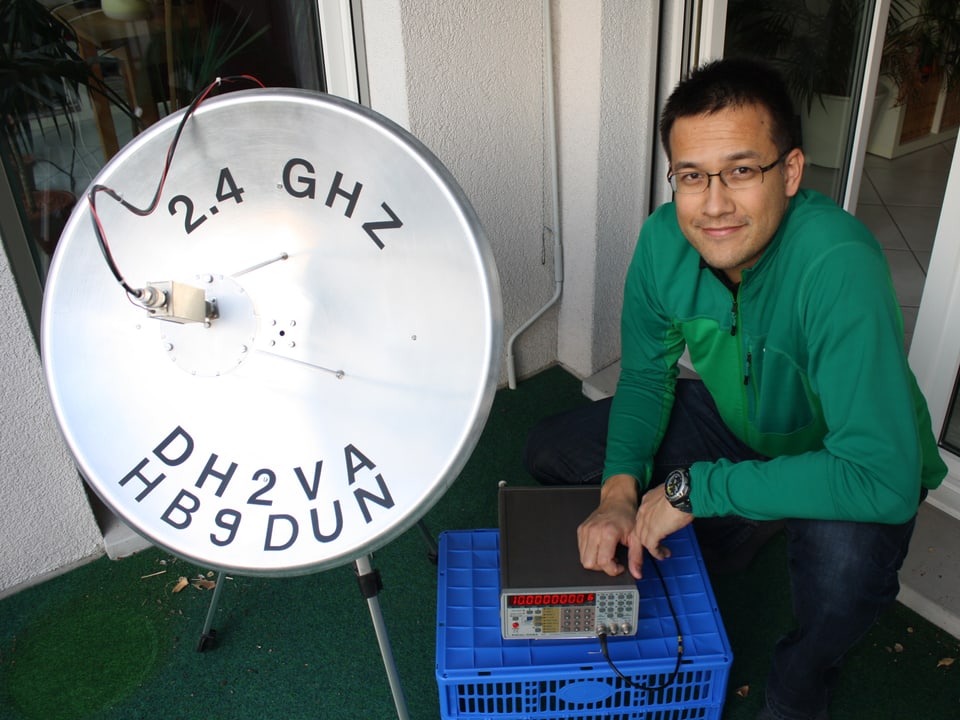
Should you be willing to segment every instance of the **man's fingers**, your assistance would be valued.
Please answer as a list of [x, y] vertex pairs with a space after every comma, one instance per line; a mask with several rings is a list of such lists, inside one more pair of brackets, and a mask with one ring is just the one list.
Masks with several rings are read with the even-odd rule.
[[648, 549], [651, 555], [651, 556], [658, 560], [663, 560], [671, 556], [671, 550], [666, 546], [659, 543]]
[[617, 559], [615, 554], [618, 543], [615, 539], [607, 539], [599, 540], [594, 536], [588, 536], [584, 534], [580, 539], [579, 545], [581, 565], [588, 570], [598, 570], [612, 576], [621, 574], [624, 569], [621, 563]]
[[[631, 477], [623, 476], [628, 482], [616, 481], [603, 487], [601, 503], [577, 529], [577, 538], [580, 561], [585, 569], [602, 571], [611, 576], [619, 575], [625, 571], [624, 564], [617, 559], [617, 551], [620, 544], [627, 541], [634, 529], [636, 516], [636, 483]], [[635, 538], [629, 540], [632, 545]]]
[[628, 563], [631, 575], [637, 579], [642, 578], [643, 550], [643, 546], [638, 542], [632, 542], [628, 547]]
[[[644, 547], [638, 542], [629, 547], [628, 562], [631, 574], [639, 580], [642, 576], [643, 554]], [[646, 548], [653, 558], [659, 561], [669, 558], [672, 554], [668, 546], [658, 543], [652, 549]]]
[[621, 574], [624, 569], [623, 565], [617, 560], [615, 556], [607, 558], [602, 558], [598, 555], [594, 554], [592, 558], [585, 558], [581, 555], [581, 563], [585, 569], [602, 571], [609, 575], [613, 576]]
[[606, 573], [608, 575], [613, 576], [620, 575], [624, 570], [623, 566], [614, 556], [600, 565], [599, 569]]

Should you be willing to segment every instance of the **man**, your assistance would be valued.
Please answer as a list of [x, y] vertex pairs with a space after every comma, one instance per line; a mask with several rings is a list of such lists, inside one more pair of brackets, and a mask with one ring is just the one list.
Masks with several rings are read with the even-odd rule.
[[[805, 162], [792, 104], [781, 78], [766, 66], [748, 60], [722, 60], [704, 66], [678, 85], [665, 107], [659, 124], [675, 197], [645, 221], [626, 280], [623, 309], [621, 376], [612, 403], [600, 402], [544, 422], [530, 433], [525, 463], [541, 483], [603, 482], [600, 504], [577, 531], [582, 565], [614, 575], [626, 570], [614, 557], [618, 543], [628, 547], [628, 571], [640, 578], [644, 548], [657, 560], [670, 556], [665, 537], [694, 521], [705, 556], [732, 555], [733, 566], [742, 566], [774, 528], [785, 527], [796, 627], [775, 646], [761, 718], [792, 720], [828, 717], [829, 694], [841, 660], [898, 592], [897, 574], [907, 550], [918, 503], [944, 476], [927, 409], [906, 360], [900, 313], [882, 250], [864, 226], [825, 197], [800, 188]], [[701, 380], [678, 380], [678, 359], [686, 347]]]

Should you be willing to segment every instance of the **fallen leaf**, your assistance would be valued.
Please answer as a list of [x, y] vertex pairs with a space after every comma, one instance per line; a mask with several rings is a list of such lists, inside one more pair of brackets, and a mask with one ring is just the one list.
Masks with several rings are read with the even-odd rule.
[[182, 576], [178, 579], [177, 583], [172, 590], [173, 593], [178, 593], [189, 584], [189, 582], [186, 577]]
[[904, 651], [904, 646], [900, 643], [898, 642], [894, 644], [893, 649], [895, 652], [900, 653]]
[[939, 660], [936, 667], [949, 667], [955, 662], [955, 658], [951, 657], [946, 657]]
[[210, 590], [216, 587], [216, 582], [214, 581], [207, 580], [200, 578], [191, 583], [195, 588], [205, 590]]
[[749, 685], [743, 685], [735, 691], [738, 696], [742, 698], [746, 698], [749, 695], [750, 687]]

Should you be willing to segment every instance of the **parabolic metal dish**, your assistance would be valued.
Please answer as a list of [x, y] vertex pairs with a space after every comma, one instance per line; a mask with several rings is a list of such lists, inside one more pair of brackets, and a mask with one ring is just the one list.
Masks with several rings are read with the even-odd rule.
[[[179, 323], [153, 317], [127, 297], [100, 252], [88, 204], [81, 201], [63, 233], [47, 279], [42, 320], [42, 359], [57, 418], [87, 482], [113, 511], [152, 542], [197, 564], [242, 574], [278, 576], [312, 572], [347, 563], [382, 546], [415, 524], [455, 480], [475, 446], [493, 401], [502, 336], [500, 295], [496, 267], [478, 218], [448, 170], [410, 133], [372, 111], [337, 98], [303, 90], [247, 90], [204, 101], [186, 122], [156, 212], [141, 218], [101, 193], [96, 208], [118, 269], [133, 287], [176, 284], [204, 298], [214, 315], [208, 322]], [[109, 186], [138, 208], [149, 204], [182, 113], [177, 113], [137, 137], [103, 169], [93, 183]]]

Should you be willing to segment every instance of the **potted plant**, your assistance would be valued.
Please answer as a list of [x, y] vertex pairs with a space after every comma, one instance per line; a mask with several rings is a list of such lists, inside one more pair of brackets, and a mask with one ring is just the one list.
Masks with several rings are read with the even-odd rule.
[[728, 7], [726, 44], [726, 54], [750, 54], [766, 58], [780, 70], [799, 104], [809, 110], [826, 95], [849, 96], [852, 90], [853, 74], [850, 70], [856, 51], [856, 41], [866, 0], [835, 0], [831, 2], [811, 3], [801, 0], [730, 0]]
[[[76, 136], [78, 91], [82, 87], [101, 93], [133, 119], [134, 113], [122, 96], [104, 83], [96, 65], [86, 61], [78, 55], [76, 38], [71, 28], [37, 0], [0, 0], [0, 118], [2, 125], [0, 148], [7, 166], [13, 168], [11, 180], [20, 193], [26, 220], [36, 241], [45, 252], [51, 253], [76, 199], [72, 192], [64, 190], [37, 189], [32, 171], [35, 161], [32, 155], [36, 135], [46, 132], [69, 133], [72, 141]], [[43, 119], [47, 119], [52, 128], [44, 129]]]
[[219, 75], [225, 74], [230, 63], [243, 55], [254, 51], [255, 45], [269, 30], [269, 26], [254, 28], [252, 22], [253, 11], [233, 10], [226, 3], [217, 1], [206, 3], [193, 0], [183, 7], [178, 18], [171, 20], [162, 33], [157, 33], [151, 38], [146, 51], [146, 81], [151, 84], [150, 96], [166, 99], [169, 113], [188, 105], [194, 97]]
[[881, 63], [880, 85], [887, 88], [889, 98], [879, 108], [871, 127], [867, 151], [890, 159], [937, 143], [956, 135], [960, 119], [960, 5], [953, 0], [894, 0], [890, 12]]
[[729, 0], [725, 55], [758, 55], [778, 68], [791, 90], [800, 111], [804, 138], [804, 148], [809, 161], [817, 165], [836, 168], [842, 164], [845, 133], [843, 129], [848, 123], [852, 107], [857, 47], [867, 0], [835, 0], [818, 3], [801, 0]]
[[900, 105], [920, 96], [927, 85], [934, 83], [939, 87], [941, 81], [948, 92], [956, 92], [960, 87], [960, 4], [953, 0], [916, 0], [912, 3], [898, 2], [892, 4], [880, 69], [893, 80], [897, 89], [896, 104]]

